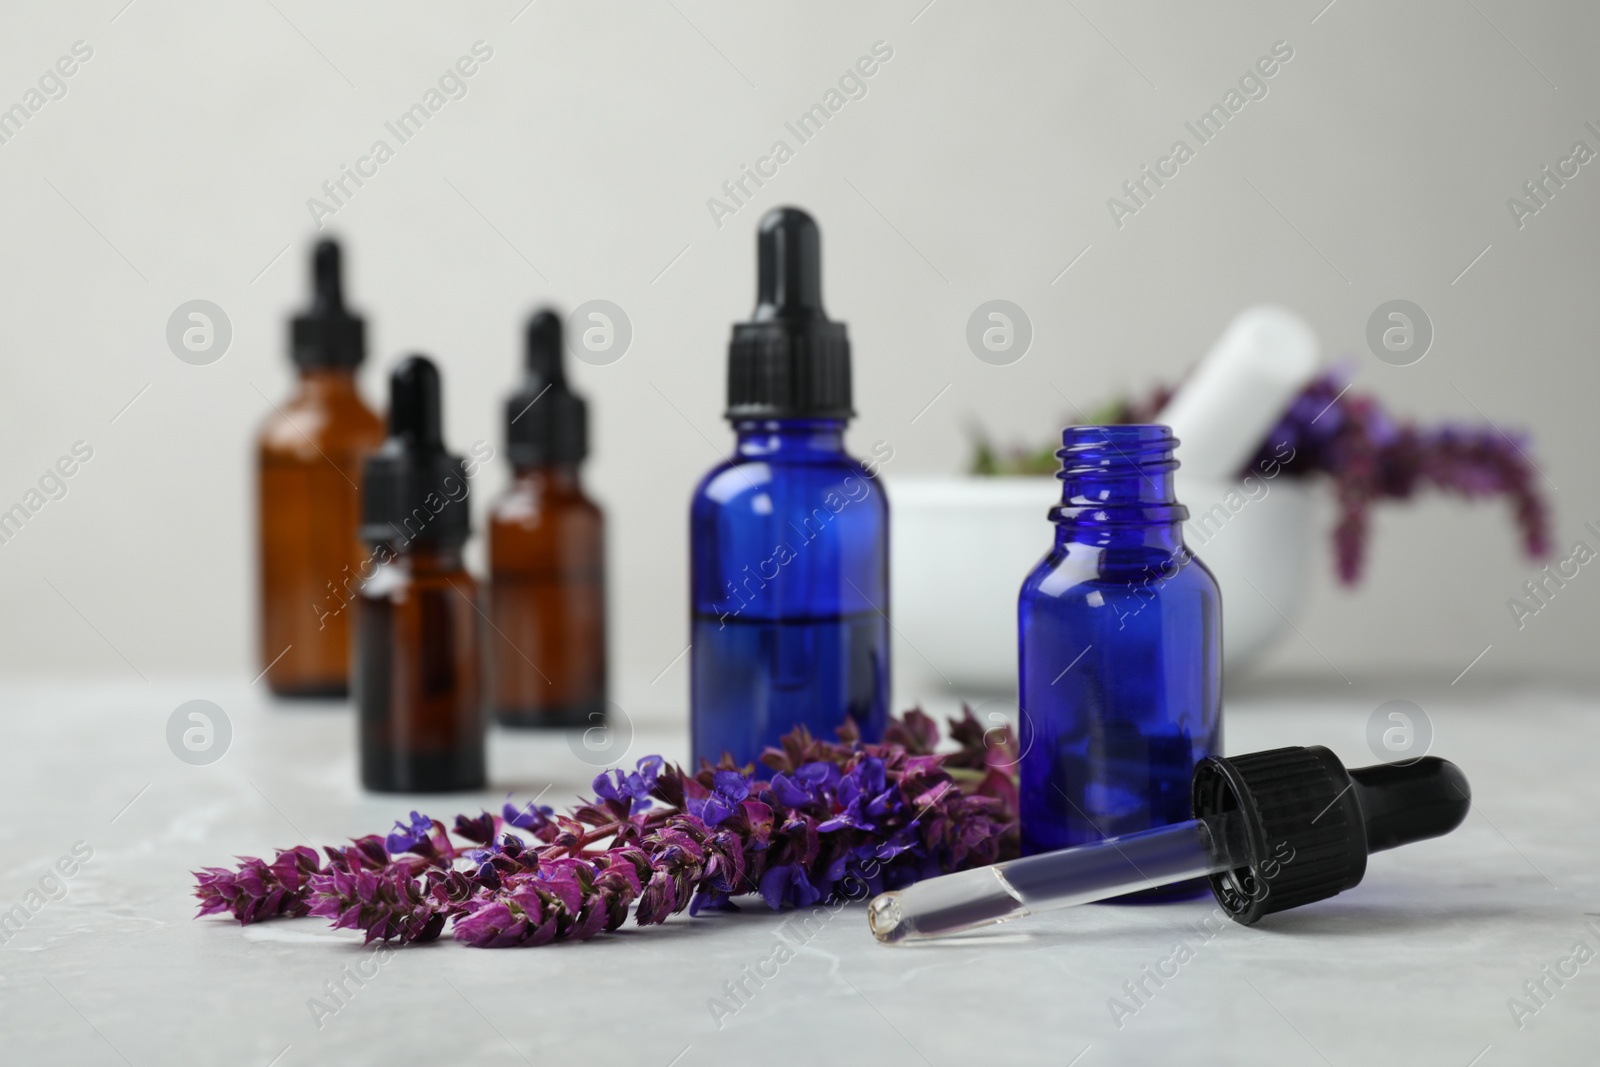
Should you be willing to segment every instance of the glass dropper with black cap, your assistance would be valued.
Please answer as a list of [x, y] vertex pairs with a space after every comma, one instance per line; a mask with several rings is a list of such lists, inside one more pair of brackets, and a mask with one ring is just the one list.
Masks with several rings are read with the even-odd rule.
[[1197, 766], [1192, 783], [1193, 820], [939, 877], [879, 895], [869, 905], [868, 922], [879, 943], [896, 944], [931, 939], [1197, 877], [1206, 877], [1219, 904], [1233, 920], [1249, 926], [1264, 916], [1336, 895], [1362, 881], [1367, 855], [1451, 832], [1470, 811], [1470, 786], [1456, 765], [1436, 757], [1348, 770], [1330, 750], [1319, 746], [1285, 748], [1232, 757], [1210, 757]]

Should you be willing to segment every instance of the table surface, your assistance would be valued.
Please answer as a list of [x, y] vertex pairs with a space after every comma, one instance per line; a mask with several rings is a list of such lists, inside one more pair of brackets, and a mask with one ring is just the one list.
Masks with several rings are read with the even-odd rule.
[[[585, 789], [594, 772], [560, 735], [493, 735], [489, 795], [445, 798], [371, 797], [355, 786], [350, 710], [341, 704], [283, 705], [241, 682], [199, 681], [147, 685], [0, 685], [1, 913], [22, 905], [28, 920], [0, 948], [0, 1060], [9, 1063], [116, 1064], [515, 1063], [670, 1065], [824, 1062], [891, 1064], [1427, 1064], [1594, 1063], [1600, 1026], [1600, 962], [1577, 962], [1600, 950], [1599, 805], [1600, 698], [1554, 685], [1410, 691], [1393, 684], [1259, 693], [1229, 701], [1228, 752], [1324, 743], [1353, 766], [1375, 762], [1366, 735], [1374, 708], [1390, 695], [1416, 700], [1432, 726], [1434, 752], [1459, 762], [1473, 783], [1475, 811], [1454, 835], [1373, 857], [1363, 884], [1341, 896], [1246, 927], [1197, 934], [1215, 902], [1072, 908], [959, 940], [891, 950], [872, 942], [859, 904], [826, 917], [775, 974], [738, 1003], [724, 989], [773, 954], [783, 919], [758, 904], [735, 916], [676, 917], [660, 928], [631, 927], [586, 944], [485, 952], [444, 940], [369, 958], [357, 935], [308, 918], [241, 926], [216, 918], [194, 921], [190, 870], [300, 842], [320, 844], [386, 828], [414, 805], [442, 819], [498, 803], [508, 789], [559, 804]], [[200, 767], [177, 760], [165, 740], [169, 715], [190, 698], [224, 707], [233, 731], [225, 757]], [[629, 760], [652, 751], [683, 759], [684, 731], [660, 722], [636, 724]], [[76, 847], [93, 854], [60, 889], [45, 876]], [[1144, 972], [1173, 957], [1180, 941], [1192, 950], [1158, 988]], [[313, 1001], [341, 980], [348, 993], [333, 1014], [313, 1012]], [[359, 985], [345, 974], [357, 966], [373, 976]]]

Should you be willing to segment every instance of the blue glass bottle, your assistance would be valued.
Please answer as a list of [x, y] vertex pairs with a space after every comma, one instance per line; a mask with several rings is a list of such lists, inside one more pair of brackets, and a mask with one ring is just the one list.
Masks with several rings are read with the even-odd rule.
[[693, 758], [718, 762], [726, 752], [739, 764], [751, 763], [798, 724], [829, 740], [849, 717], [868, 741], [879, 740], [887, 721], [889, 668], [887, 499], [874, 471], [845, 452], [843, 437], [851, 411], [850, 352], [844, 325], [827, 320], [821, 302], [819, 233], [813, 219], [798, 209], [780, 207], [763, 218], [758, 235], [759, 301], [752, 322], [735, 325], [729, 356], [728, 415], [737, 435], [736, 453], [702, 479], [691, 505], [691, 737]]
[[[1192, 769], [1201, 758], [1221, 753], [1221, 604], [1218, 586], [1209, 571], [1183, 546], [1182, 525], [1189, 515], [1172, 491], [1176, 440], [1165, 425], [1073, 426], [1062, 432], [1062, 502], [1049, 513], [1056, 526], [1055, 545], [1024, 581], [1019, 598], [1019, 659], [1022, 755], [1020, 773], [1021, 836], [1024, 854], [1044, 852], [1189, 819]], [[1204, 887], [1199, 881], [1166, 888], [1165, 896], [1181, 895]]]

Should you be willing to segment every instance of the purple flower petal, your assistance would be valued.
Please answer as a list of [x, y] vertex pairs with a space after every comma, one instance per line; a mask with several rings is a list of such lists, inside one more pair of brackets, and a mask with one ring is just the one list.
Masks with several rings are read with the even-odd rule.
[[398, 821], [395, 824], [396, 829], [387, 836], [384, 843], [391, 854], [418, 851], [428, 840], [433, 828], [433, 820], [412, 810], [409, 826]]
[[791, 808], [800, 807], [811, 802], [813, 798], [811, 793], [798, 781], [778, 772], [770, 781], [770, 792], [784, 805]]

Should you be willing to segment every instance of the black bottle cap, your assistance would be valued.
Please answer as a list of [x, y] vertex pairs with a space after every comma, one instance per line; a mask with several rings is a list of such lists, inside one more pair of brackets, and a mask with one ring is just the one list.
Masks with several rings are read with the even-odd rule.
[[364, 320], [347, 309], [344, 305], [340, 247], [332, 239], [324, 239], [316, 245], [313, 255], [313, 298], [311, 308], [293, 318], [291, 333], [293, 361], [302, 368], [357, 367], [365, 357], [365, 337]]
[[1208, 876], [1216, 899], [1235, 921], [1248, 925], [1269, 914], [1330, 897], [1358, 884], [1364, 876], [1367, 854], [1448, 833], [1462, 823], [1470, 809], [1470, 788], [1459, 767], [1436, 757], [1347, 771], [1330, 749], [1318, 746], [1285, 748], [1233, 757], [1209, 757], [1196, 767], [1193, 782], [1194, 815], [1199, 818], [1235, 809], [1245, 814], [1248, 860], [1243, 866]]
[[728, 399], [727, 417], [731, 420], [786, 418], [849, 418], [853, 416], [850, 347], [845, 324], [828, 320], [822, 303], [820, 235], [812, 216], [797, 208], [781, 207], [768, 212], [760, 222], [758, 236], [758, 302], [751, 321], [735, 324], [729, 350]]
[[403, 360], [392, 372], [390, 382], [389, 437], [365, 462], [362, 495], [363, 513], [361, 535], [368, 543], [387, 543], [401, 550], [413, 542], [437, 545], [458, 545], [470, 535], [469, 483], [463, 459], [446, 452], [442, 431], [440, 372], [426, 356], [414, 355]]
[[564, 372], [563, 327], [561, 319], [550, 310], [541, 310], [531, 317], [526, 330], [525, 375], [521, 388], [507, 399], [505, 408], [507, 451], [510, 462], [517, 467], [580, 463], [588, 454], [586, 401], [571, 391]]

